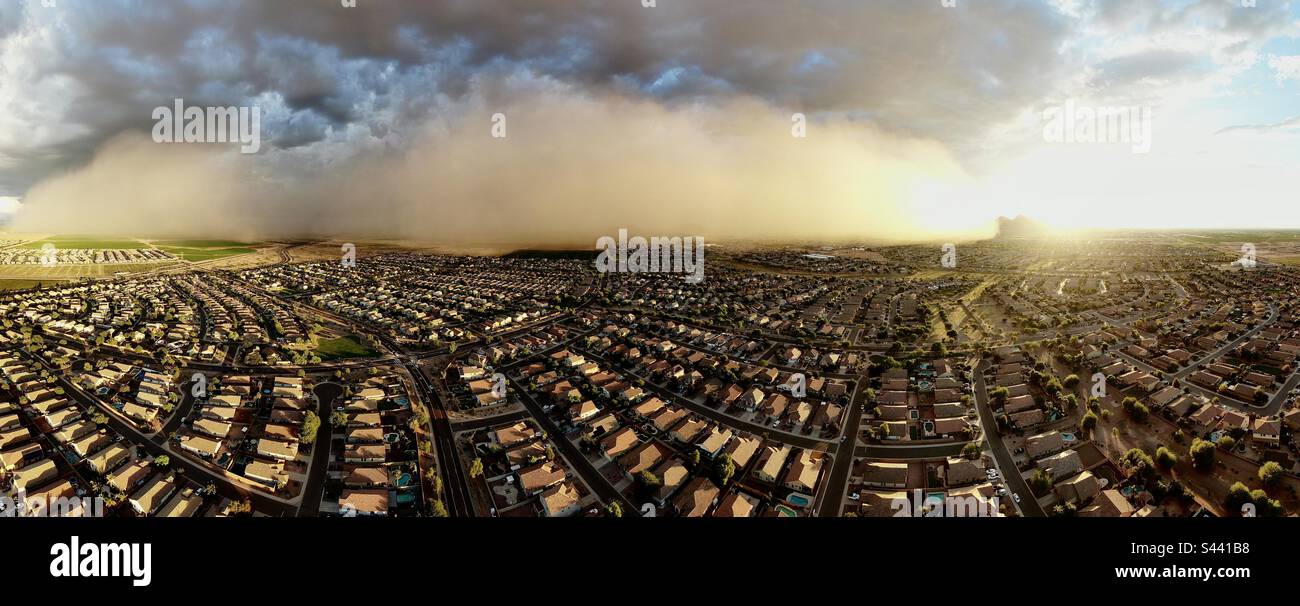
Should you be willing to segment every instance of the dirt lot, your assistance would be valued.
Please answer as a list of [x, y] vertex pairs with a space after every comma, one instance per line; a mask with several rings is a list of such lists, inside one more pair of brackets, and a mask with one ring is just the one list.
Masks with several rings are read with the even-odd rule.
[[[1105, 408], [1112, 411], [1110, 421], [1101, 420], [1094, 434], [1094, 439], [1112, 459], [1118, 461], [1127, 450], [1136, 447], [1152, 455], [1160, 445], [1167, 447], [1179, 456], [1179, 461], [1173, 469], [1161, 474], [1165, 481], [1175, 477], [1192, 493], [1199, 497], [1217, 516], [1229, 515], [1223, 505], [1229, 489], [1235, 482], [1241, 482], [1251, 489], [1264, 488], [1257, 476], [1259, 465], [1221, 450], [1216, 452], [1216, 462], [1210, 470], [1203, 472], [1192, 468], [1188, 452], [1191, 442], [1189, 435], [1180, 442], [1173, 437], [1178, 428], [1166, 420], [1155, 415], [1142, 424], [1136, 423], [1126, 416], [1116, 403]], [[1285, 474], [1278, 486], [1266, 491], [1270, 496], [1280, 500], [1287, 510], [1294, 511], [1300, 504], [1300, 478]], [[1119, 428], [1118, 436], [1112, 433], [1114, 426]]]

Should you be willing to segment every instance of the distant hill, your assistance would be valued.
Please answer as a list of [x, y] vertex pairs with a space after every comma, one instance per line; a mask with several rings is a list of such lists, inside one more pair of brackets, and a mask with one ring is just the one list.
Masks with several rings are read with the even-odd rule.
[[1039, 238], [1047, 236], [1049, 232], [1047, 227], [1036, 221], [1022, 215], [1018, 215], [1013, 219], [999, 216], [997, 220], [998, 227], [997, 238]]

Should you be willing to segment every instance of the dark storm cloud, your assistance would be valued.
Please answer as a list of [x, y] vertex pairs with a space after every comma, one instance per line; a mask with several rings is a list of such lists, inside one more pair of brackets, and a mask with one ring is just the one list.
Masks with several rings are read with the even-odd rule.
[[[1205, 75], [1194, 51], [1134, 44], [1096, 58], [1080, 29], [1174, 32], [1195, 22], [1233, 32], [1268, 32], [1283, 22], [1276, 2], [1247, 14], [1208, 0], [1166, 6], [1152, 0], [1081, 0], [1079, 15], [1042, 0], [962, 0], [946, 9], [936, 0], [661, 0], [651, 9], [634, 0], [362, 0], [352, 9], [335, 0], [58, 0], [57, 9], [40, 8], [38, 0], [0, 0], [0, 196], [40, 192], [52, 206], [38, 214], [49, 226], [92, 195], [152, 214], [176, 201], [178, 188], [209, 205], [214, 218], [269, 211], [287, 234], [340, 229], [344, 222], [387, 220], [379, 213], [359, 218], [324, 177], [346, 174], [349, 187], [367, 183], [356, 165], [410, 184], [412, 192], [390, 191], [394, 216], [414, 215], [400, 228], [424, 227], [429, 205], [492, 203], [505, 216], [533, 217], [533, 209], [513, 209], [530, 191], [502, 184], [547, 180], [554, 172], [529, 160], [559, 160], [561, 151], [600, 167], [611, 160], [596, 144], [640, 154], [676, 154], [676, 147], [654, 142], [665, 131], [650, 117], [675, 126], [681, 141], [720, 125], [737, 141], [788, 141], [789, 114], [802, 111], [822, 133], [837, 129], [833, 144], [810, 137], [806, 147], [837, 150], [862, 164], [880, 164], [895, 147], [924, 149], [914, 155], [947, 171], [992, 147], [989, 133], [1088, 72], [1096, 89], [1121, 88], [1136, 82], [1179, 81]], [[183, 187], [212, 167], [206, 152], [146, 145], [153, 109], [181, 97], [190, 105], [253, 105], [262, 109], [263, 149], [255, 159], [232, 160], [242, 179], [263, 181], [246, 188]], [[716, 182], [686, 175], [704, 194], [674, 189], [677, 196], [717, 194], [736, 201], [775, 191], [792, 200], [806, 196], [797, 184], [832, 156], [814, 150], [789, 168], [765, 155], [704, 138], [694, 164], [646, 162], [668, 172], [722, 166]], [[580, 207], [619, 197], [622, 182], [584, 183], [594, 171], [570, 161], [560, 187], [544, 193]], [[479, 142], [481, 120], [507, 110], [520, 138], [508, 154]], [[656, 186], [665, 179], [616, 165], [603, 172]], [[114, 177], [123, 171], [155, 172], [154, 167], [172, 167], [150, 184]], [[899, 196], [853, 183], [854, 203]], [[763, 192], [733, 189], [753, 171], [767, 172]], [[1225, 35], [1217, 53], [1246, 55], [1253, 48]], [[592, 134], [570, 110], [595, 115], [606, 132]], [[557, 122], [530, 132], [519, 114]], [[855, 166], [839, 162], [833, 177], [852, 182]], [[123, 212], [121, 229], [142, 224], [141, 216]], [[178, 216], [167, 228], [178, 234], [190, 227]], [[458, 169], [463, 156], [476, 154], [468, 165], [481, 174]], [[490, 228], [464, 219], [467, 234]], [[729, 110], [753, 119], [742, 123], [723, 115]], [[496, 165], [493, 153], [512, 159], [513, 165]], [[570, 132], [574, 141], [553, 143]], [[594, 225], [609, 215], [585, 218]], [[130, 206], [142, 196], [150, 205]]]
[[270, 142], [281, 149], [289, 149], [304, 146], [325, 139], [330, 129], [329, 122], [313, 112], [296, 112], [287, 122], [277, 135]]
[[[25, 10], [0, 9], [0, 29], [19, 36], [24, 28], [50, 38], [33, 67], [41, 79], [61, 78], [76, 86], [57, 115], [40, 116], [77, 127], [60, 141], [0, 141], [0, 153], [18, 154], [17, 148], [45, 148], [59, 166], [74, 166], [120, 131], [148, 129], [151, 109], [177, 98], [204, 105], [250, 104], [283, 106], [283, 112], [268, 108], [264, 127], [272, 146], [298, 146], [318, 142], [356, 122], [373, 132], [392, 133], [427, 122], [441, 100], [460, 98], [479, 74], [519, 70], [584, 86], [628, 91], [670, 103], [706, 101], [731, 95], [754, 96], [794, 111], [869, 114], [883, 129], [956, 143], [977, 135], [985, 122], [960, 111], [940, 111], [961, 102], [993, 121], [1033, 98], [1037, 87], [1060, 67], [1052, 49], [1066, 32], [1051, 10], [1035, 3], [1006, 0], [979, 2], [954, 10], [911, 0], [861, 2], [856, 0], [711, 2], [662, 1], [650, 9], [635, 1], [561, 0], [443, 0], [423, 2], [360, 0], [354, 9], [327, 0], [188, 0], [60, 0], [57, 9], [41, 9], [35, 0]], [[0, 167], [0, 180], [31, 183], [42, 168], [22, 163]]]

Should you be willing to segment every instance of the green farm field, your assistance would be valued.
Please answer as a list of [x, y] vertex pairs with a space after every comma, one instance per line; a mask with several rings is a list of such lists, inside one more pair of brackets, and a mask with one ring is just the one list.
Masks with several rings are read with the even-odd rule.
[[39, 280], [4, 279], [0, 279], [0, 290], [23, 290], [33, 288], [39, 285], [47, 284], [50, 282], [43, 282]]
[[255, 252], [256, 249], [247, 247], [207, 248], [169, 246], [157, 246], [155, 247], [186, 261], [199, 262]]
[[253, 243], [225, 240], [150, 240], [149, 243], [160, 248], [172, 247], [189, 248], [226, 248], [249, 247], [255, 245]]
[[[258, 243], [215, 239], [178, 239], [150, 240], [127, 238], [114, 238], [74, 235], [58, 235], [22, 243], [16, 247], [26, 249], [39, 249], [48, 243], [62, 249], [159, 249], [187, 262], [203, 262], [256, 252]], [[74, 276], [90, 275], [96, 277], [105, 273], [92, 271], [88, 273], [82, 272], [72, 272]], [[110, 273], [117, 271], [135, 271], [132, 269], [124, 269], [120, 266], [112, 266]], [[0, 275], [7, 275], [4, 270], [0, 269]]]
[[24, 243], [18, 246], [19, 248], [38, 249], [48, 243], [52, 244], [61, 249], [130, 249], [147, 248], [140, 240], [119, 238], [102, 238], [86, 236], [56, 236]]

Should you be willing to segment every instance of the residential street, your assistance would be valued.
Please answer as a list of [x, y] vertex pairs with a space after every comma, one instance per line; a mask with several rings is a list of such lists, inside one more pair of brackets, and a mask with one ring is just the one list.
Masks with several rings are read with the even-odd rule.
[[974, 371], [974, 395], [981, 423], [985, 429], [984, 434], [992, 452], [998, 469], [1010, 491], [1021, 497], [1018, 507], [1025, 517], [1042, 517], [1046, 514], [1034, 497], [1027, 483], [1018, 470], [1010, 453], [1002, 440], [997, 434], [997, 425], [992, 411], [988, 403], [983, 372], [990, 364], [984, 359]]
[[615, 501], [619, 502], [623, 510], [623, 515], [637, 517], [641, 515], [639, 506], [635, 506], [620, 493], [586, 458], [583, 454], [564, 434], [542, 409], [527, 389], [512, 379], [508, 378], [511, 391], [520, 395], [520, 399], [536, 420], [553, 440], [569, 463], [601, 500], [607, 503]]
[[342, 386], [328, 382], [317, 385], [314, 390], [319, 401], [317, 414], [321, 422], [319, 431], [314, 443], [312, 461], [307, 481], [302, 490], [302, 496], [297, 517], [315, 517], [318, 513], [327, 475], [333, 436], [333, 427], [329, 421], [334, 402], [343, 392]]
[[858, 436], [862, 413], [862, 406], [866, 399], [867, 389], [863, 387], [867, 380], [867, 374], [858, 378], [857, 385], [848, 410], [842, 434], [844, 438], [835, 450], [833, 464], [820, 492], [819, 517], [835, 517], [839, 516], [857, 448]]

